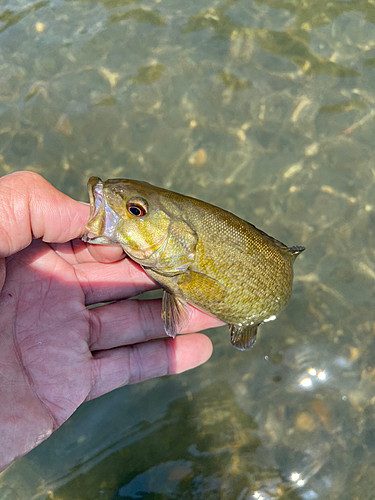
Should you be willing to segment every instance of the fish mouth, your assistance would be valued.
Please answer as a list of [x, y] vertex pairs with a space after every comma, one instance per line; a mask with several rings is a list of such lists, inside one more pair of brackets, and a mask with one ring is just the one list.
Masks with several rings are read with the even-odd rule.
[[112, 245], [115, 243], [111, 239], [104, 235], [100, 236], [90, 232], [85, 232], [82, 237], [82, 241], [88, 243], [93, 244], [108, 245]]
[[97, 177], [91, 177], [88, 182], [88, 189], [90, 201], [90, 217], [85, 227], [85, 232], [82, 237], [83, 241], [90, 244], [111, 245], [118, 244], [116, 236], [116, 229], [118, 225], [120, 217], [114, 212], [105, 199], [103, 187], [103, 181]]

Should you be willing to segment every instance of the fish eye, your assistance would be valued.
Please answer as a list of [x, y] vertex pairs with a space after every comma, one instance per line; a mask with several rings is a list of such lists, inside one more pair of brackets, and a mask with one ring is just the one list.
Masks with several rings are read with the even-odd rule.
[[142, 199], [136, 199], [134, 200], [129, 200], [127, 203], [126, 207], [129, 214], [134, 216], [136, 217], [140, 217], [146, 215], [148, 211], [148, 206], [146, 201]]

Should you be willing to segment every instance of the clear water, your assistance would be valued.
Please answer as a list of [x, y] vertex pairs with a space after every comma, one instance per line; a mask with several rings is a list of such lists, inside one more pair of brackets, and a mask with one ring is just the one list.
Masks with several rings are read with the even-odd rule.
[[226, 327], [209, 332], [215, 346], [211, 360], [194, 371], [118, 390], [83, 406], [45, 443], [0, 474], [0, 500], [193, 499], [373, 500], [375, 496], [375, 262], [375, 153], [375, 7], [372, 1], [216, 0], [106, 0], [98, 1], [25, 0], [0, 0], [0, 175], [22, 169], [36, 170], [70, 196], [86, 201], [86, 182], [89, 175], [134, 177], [207, 200], [232, 211], [288, 244], [306, 245], [307, 249], [296, 261], [294, 295], [288, 307], [275, 322], [263, 326], [254, 349], [244, 354], [231, 348]]

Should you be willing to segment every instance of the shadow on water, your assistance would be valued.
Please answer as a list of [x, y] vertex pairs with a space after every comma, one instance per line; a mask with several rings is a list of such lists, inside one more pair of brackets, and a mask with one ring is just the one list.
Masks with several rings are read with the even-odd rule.
[[[304, 72], [309, 75], [325, 74], [334, 77], [359, 77], [360, 73], [324, 58], [314, 55], [309, 48], [311, 38], [309, 34], [310, 28], [303, 27], [290, 29], [284, 32], [267, 29], [253, 29], [232, 21], [230, 15], [225, 11], [239, 0], [231, 0], [218, 8], [200, 12], [191, 18], [182, 33], [190, 33], [206, 29], [213, 30], [216, 36], [238, 44], [243, 44], [248, 47], [248, 55], [244, 62], [248, 63], [250, 58], [249, 46], [253, 43], [258, 43], [262, 49], [276, 56], [281, 56], [287, 58]], [[336, 16], [345, 11], [339, 7]]]
[[165, 26], [165, 22], [157, 10], [150, 11], [140, 8], [138, 9], [133, 9], [124, 13], [117, 13], [110, 16], [108, 21], [109, 25], [122, 21], [129, 19], [131, 19], [139, 23], [148, 23], [156, 27], [161, 27]]
[[[225, 492], [230, 496], [237, 497], [251, 483], [254, 487], [260, 479], [266, 482], [278, 476], [275, 470], [263, 470], [251, 459], [261, 442], [254, 432], [257, 426], [253, 419], [247, 415], [237, 406], [233, 392], [227, 384], [215, 384], [197, 393], [191, 394], [189, 398], [178, 399], [170, 404], [162, 418], [152, 423], [142, 422], [135, 428], [131, 430], [129, 437], [122, 442], [121, 449], [99, 464], [97, 471], [93, 468], [89, 475], [81, 477], [56, 492], [66, 499], [73, 498], [77, 493], [88, 498], [95, 498], [99, 491], [103, 498], [187, 498], [189, 494], [199, 498], [216, 498]], [[226, 465], [218, 475], [215, 463], [219, 462]], [[69, 491], [76, 491], [74, 495], [70, 498]], [[104, 474], [106, 486], [102, 486]]]
[[46, 1], [42, 1], [37, 3], [36, 3], [30, 7], [19, 12], [13, 12], [8, 9], [4, 11], [0, 14], [0, 34], [7, 29], [14, 25], [26, 16], [31, 13], [43, 7], [47, 7], [50, 3]]
[[[275, 463], [273, 467], [266, 466], [257, 451], [263, 444], [257, 434], [258, 424], [238, 406], [234, 392], [227, 383], [217, 383], [194, 393], [189, 393], [188, 398], [177, 398], [166, 406], [160, 418], [149, 421], [152, 411], [146, 401], [145, 394], [139, 396], [134, 409], [142, 402], [146, 403], [143, 413], [146, 419], [131, 427], [127, 422], [118, 428], [121, 438], [108, 449], [102, 449], [99, 454], [71, 469], [65, 477], [57, 474], [58, 461], [54, 478], [45, 482], [40, 493], [29, 497], [35, 499], [50, 498], [47, 491], [54, 490], [54, 498], [95, 500], [99, 498], [116, 500], [125, 499], [184, 499], [253, 498], [253, 494], [273, 499], [276, 495], [284, 500], [301, 500], [288, 479], [283, 477], [282, 468]], [[32, 464], [42, 471], [46, 464], [38, 459]], [[301, 452], [293, 457], [296, 464], [304, 456]], [[170, 379], [168, 391], [174, 392], [173, 383]], [[159, 399], [169, 399], [165, 396]]]

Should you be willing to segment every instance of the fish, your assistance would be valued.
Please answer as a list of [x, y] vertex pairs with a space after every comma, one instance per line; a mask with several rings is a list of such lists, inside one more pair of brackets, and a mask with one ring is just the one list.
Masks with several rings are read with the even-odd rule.
[[166, 334], [173, 338], [186, 326], [189, 320], [189, 304], [227, 323], [230, 330], [232, 346], [244, 352], [254, 345], [259, 325], [275, 319], [287, 304], [292, 294], [293, 264], [296, 258], [305, 248], [301, 246], [287, 246], [250, 223], [225, 210], [206, 202], [152, 185], [146, 182], [120, 178], [103, 181], [97, 177], [91, 177], [87, 183], [90, 201], [90, 217], [86, 225], [83, 240], [91, 244], [120, 245], [128, 257], [140, 265], [149, 276], [163, 288], [162, 317]]

